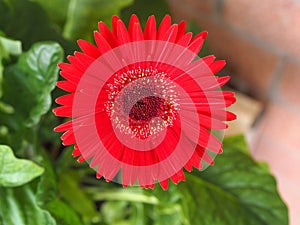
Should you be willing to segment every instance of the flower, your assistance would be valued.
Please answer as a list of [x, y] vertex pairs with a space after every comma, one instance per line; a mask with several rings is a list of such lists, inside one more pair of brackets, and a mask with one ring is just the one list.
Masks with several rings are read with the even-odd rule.
[[61, 74], [66, 80], [56, 82], [58, 87], [70, 93], [55, 99], [60, 106], [54, 109], [55, 115], [73, 119], [56, 127], [55, 131], [64, 133], [61, 137], [64, 145], [74, 145], [73, 157], [78, 157], [79, 162], [88, 161], [90, 167], [97, 171], [97, 178], [103, 177], [109, 182], [121, 173], [123, 186], [133, 185], [137, 183], [144, 188], [154, 188], [155, 182], [159, 182], [163, 189], [167, 189], [169, 179], [176, 184], [185, 179], [183, 168], [190, 172], [194, 168], [203, 169], [208, 165], [212, 165], [214, 156], [222, 152], [222, 143], [212, 131], [217, 130], [223, 130], [228, 127], [224, 122], [235, 119], [235, 115], [225, 109], [235, 102], [234, 93], [223, 91], [219, 88], [229, 80], [228, 76], [220, 77], [214, 76], [225, 64], [224, 60], [215, 61], [215, 56], [197, 57], [208, 32], [202, 32], [193, 37], [191, 32], [186, 33], [186, 23], [183, 21], [178, 24], [171, 24], [171, 19], [169, 15], [164, 17], [157, 30], [155, 17], [150, 15], [143, 32], [136, 14], [132, 15], [127, 30], [121, 19], [116, 16], [112, 17], [112, 31], [102, 22], [98, 23], [99, 31], [93, 32], [96, 46], [84, 40], [79, 40], [78, 44], [83, 52], [75, 52], [73, 56], [68, 56], [69, 63], [60, 63]]

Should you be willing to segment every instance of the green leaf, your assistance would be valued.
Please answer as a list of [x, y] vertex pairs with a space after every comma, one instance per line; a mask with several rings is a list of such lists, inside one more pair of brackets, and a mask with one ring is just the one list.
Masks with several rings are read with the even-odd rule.
[[45, 168], [45, 172], [41, 177], [37, 186], [36, 201], [37, 205], [46, 210], [49, 211], [59, 224], [64, 225], [83, 225], [78, 215], [74, 209], [69, 205], [62, 201], [59, 197], [58, 189], [57, 178], [50, 155], [46, 151], [42, 149], [43, 150], [39, 150], [39, 156], [37, 160]]
[[118, 201], [114, 202], [106, 202], [102, 205], [101, 210], [101, 212], [103, 216], [103, 220], [104, 220], [106, 224], [117, 224], [125, 220], [123, 219], [127, 217], [131, 214], [129, 213], [131, 213], [127, 203], [123, 201]]
[[[61, 118], [55, 116], [52, 111], [48, 111], [43, 117], [39, 124], [38, 133], [39, 134], [38, 139], [39, 145], [43, 146], [47, 146], [47, 150], [53, 154], [58, 154], [61, 146], [61, 142], [60, 138], [61, 134], [62, 133], [52, 132], [53, 128], [62, 123]], [[53, 98], [53, 94], [54, 90], [52, 93], [52, 100]], [[71, 157], [72, 158], [73, 162], [75, 160]], [[69, 156], [73, 155], [69, 153], [71, 155]]]
[[154, 196], [148, 195], [150, 196], [145, 195], [141, 189], [132, 187], [133, 188], [123, 189], [117, 189], [101, 190], [101, 192], [97, 192], [91, 188], [89, 189], [93, 194], [94, 199], [98, 200], [115, 200], [133, 202], [143, 203], [150, 204], [154, 204], [154, 205], [158, 204], [159, 200]]
[[68, 146], [64, 148], [64, 149], [61, 153], [58, 159], [56, 160], [55, 165], [56, 170], [58, 174], [62, 173], [68, 170], [73, 166], [78, 165], [77, 161], [75, 161], [73, 156], [72, 155], [73, 150], [74, 152], [74, 147], [72, 146]]
[[47, 205], [47, 209], [55, 218], [57, 222], [61, 225], [82, 225], [82, 221], [80, 219], [78, 215], [70, 205], [58, 199], [51, 202]]
[[118, 188], [112, 187], [106, 183], [102, 183], [101, 187], [87, 188], [88, 192], [92, 193], [93, 199], [97, 202], [104, 202], [101, 206], [101, 217], [106, 224], [122, 225], [126, 225], [145, 224], [146, 218], [145, 208], [148, 206], [157, 205], [159, 201], [155, 196], [151, 195], [147, 195], [142, 189], [138, 187], [125, 188]]
[[229, 138], [224, 141], [224, 153], [217, 158], [214, 167], [209, 168], [203, 172], [195, 172], [186, 175], [187, 182], [179, 185], [179, 189], [184, 197], [185, 201], [185, 212], [193, 225], [197, 221], [201, 221], [200, 225], [230, 225], [234, 224], [245, 225], [288, 225], [288, 218], [287, 207], [283, 202], [277, 192], [275, 179], [271, 176], [265, 166], [261, 166], [261, 164], [254, 161], [248, 154], [246, 144], [242, 136]]
[[50, 203], [55, 200], [56, 200], [58, 193], [57, 195], [58, 190], [57, 183], [57, 179], [50, 157], [44, 149], [40, 149], [42, 150], [39, 150], [39, 158], [38, 162], [44, 167], [45, 171], [41, 177], [37, 187], [36, 200], [36, 201], [38, 205], [47, 209], [46, 205]]
[[127, 6], [133, 2], [133, 0], [70, 0], [70, 3], [67, 17], [67, 21], [63, 33], [66, 38], [71, 38], [75, 39], [82, 38], [88, 40], [92, 40], [93, 30], [97, 29], [97, 22], [102, 21], [107, 24], [111, 24], [111, 19], [112, 15], [118, 15], [123, 7]]
[[50, 213], [38, 207], [35, 202], [35, 197], [33, 192], [29, 186], [25, 185], [20, 187], [14, 188], [6, 188], [0, 187], [0, 224], [7, 225], [57, 225]]
[[41, 175], [44, 171], [44, 169], [31, 161], [30, 160], [20, 159], [15, 158], [15, 157], [12, 151], [9, 147], [4, 145], [0, 145], [0, 186], [7, 187], [16, 187], [24, 184], [27, 183], [37, 177]]
[[[0, 13], [1, 17], [0, 24], [0, 28], [6, 35], [10, 37], [21, 41], [25, 50], [27, 50], [35, 43], [39, 41], [55, 41], [59, 43], [63, 46], [66, 52], [70, 54], [74, 51], [76, 42], [74, 43], [64, 39], [61, 34], [61, 32], [57, 26], [55, 27], [50, 21], [45, 10], [41, 7], [38, 3], [26, 0], [10, 0], [9, 3], [4, 1], [0, 1]], [[61, 8], [61, 4], [55, 6], [58, 8]], [[52, 15], [59, 17], [58, 13]], [[52, 1], [43, 1], [46, 2], [53, 2]]]
[[189, 223], [186, 216], [184, 212], [184, 199], [178, 189], [176, 185], [170, 183], [168, 191], [163, 191], [158, 185], [153, 191], [149, 190], [143, 191], [148, 195], [154, 195], [160, 201], [154, 207], [152, 211], [147, 213], [152, 215], [150, 223], [152, 224], [159, 225], [169, 224], [180, 225], [182, 224], [187, 225], [195, 224], [197, 223]]
[[5, 103], [0, 101], [0, 111], [6, 114], [12, 114], [14, 111], [13, 107]]
[[54, 88], [58, 77], [58, 70], [57, 63], [63, 60], [63, 51], [57, 43], [46, 42], [44, 43], [35, 43], [28, 52], [21, 54], [18, 61], [15, 65], [9, 67], [5, 70], [4, 77], [3, 100], [13, 106], [15, 112], [10, 115], [6, 115], [5, 123], [10, 123], [9, 126], [17, 129], [22, 126], [29, 127], [36, 125], [39, 121], [41, 116], [49, 110], [51, 105], [51, 92]]
[[[3, 65], [3, 60], [9, 58], [9, 55], [17, 55], [21, 54], [22, 50], [21, 46], [21, 42], [19, 41], [12, 40], [8, 38], [2, 37], [0, 33], [0, 99], [2, 95], [2, 83], [4, 66]], [[3, 103], [2, 103], [0, 101], [0, 104], [5, 104]], [[0, 106], [0, 111], [1, 109], [1, 105]]]
[[3, 58], [8, 58], [10, 54], [11, 55], [17, 55], [21, 54], [22, 50], [21, 42], [17, 40], [13, 40], [5, 37], [2, 37], [0, 34], [0, 59], [2, 55]]
[[155, 208], [154, 214], [156, 219], [154, 220], [154, 224], [157, 225], [164, 225], [166, 224], [179, 225], [183, 224], [183, 214], [181, 205], [177, 203], [174, 204], [166, 205], [159, 206]]
[[66, 171], [61, 174], [60, 173], [59, 182], [59, 189], [61, 197], [80, 215], [85, 223], [91, 222], [91, 221], [100, 219], [99, 218], [99, 216], [95, 208], [94, 203], [91, 197], [79, 186], [80, 180], [80, 174], [76, 171]]
[[167, 192], [157, 187], [155, 190], [144, 190], [138, 187], [122, 188], [110, 188], [106, 187], [98, 188], [88, 188], [89, 191], [93, 196], [96, 201], [105, 201], [101, 208], [101, 214], [107, 224], [118, 224], [122, 222], [128, 222], [125, 224], [153, 224], [157, 225], [172, 224], [188, 224], [181, 205], [181, 196], [175, 185], [172, 185]]

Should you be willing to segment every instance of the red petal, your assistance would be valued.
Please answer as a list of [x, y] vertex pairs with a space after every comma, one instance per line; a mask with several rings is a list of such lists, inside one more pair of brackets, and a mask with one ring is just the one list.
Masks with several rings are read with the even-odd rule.
[[86, 54], [95, 59], [99, 57], [100, 55], [101, 57], [101, 54], [97, 47], [90, 43], [84, 40], [78, 40], [77, 42], [82, 51]]
[[160, 24], [159, 29], [158, 27], [157, 39], [161, 39], [159, 37], [169, 29], [171, 25], [171, 17], [168, 15], [166, 15], [163, 19], [161, 23]]
[[205, 39], [207, 37], [208, 33], [207, 31], [202, 31], [204, 32], [201, 32], [195, 36], [192, 40], [192, 42], [197, 39], [201, 37], [203, 39]]
[[197, 146], [192, 156], [189, 161], [188, 161], [184, 167], [187, 171], [191, 172], [193, 168], [194, 167], [198, 169], [201, 169], [202, 167], [201, 159], [204, 151], [206, 150], [201, 147], [202, 146], [197, 145]]
[[219, 120], [226, 121], [230, 121], [236, 119], [236, 115], [230, 112], [226, 111], [223, 109], [216, 109], [212, 110], [211, 108], [199, 108], [201, 109], [197, 109], [198, 113], [204, 114]]
[[132, 14], [130, 18], [128, 29], [129, 34], [131, 35], [133, 32], [134, 27], [135, 23], [139, 23], [137, 24], [140, 25], [138, 17], [137, 18], [136, 14]]
[[190, 32], [188, 33], [187, 33], [183, 36], [177, 41], [177, 44], [183, 46], [183, 47], [187, 47], [188, 46], [190, 42], [192, 37], [192, 33]]
[[182, 21], [178, 24], [178, 28], [177, 41], [182, 37], [185, 35], [186, 31], [186, 23], [184, 20]]
[[209, 55], [202, 58], [202, 60], [209, 66], [213, 61], [214, 63], [214, 61], [216, 57], [213, 55]]
[[172, 25], [166, 32], [162, 32], [158, 38], [158, 40], [162, 40], [163, 41], [175, 43], [177, 35], [178, 27], [178, 25], [176, 24]]
[[153, 15], [149, 17], [145, 27], [144, 34], [145, 41], [146, 40], [155, 40], [156, 38], [156, 21], [154, 16]]
[[67, 117], [72, 117], [72, 107], [68, 106], [62, 106], [58, 107], [54, 109], [53, 110], [53, 111], [56, 116]]
[[66, 131], [61, 137], [62, 142], [63, 140], [62, 144], [65, 146], [70, 145], [75, 143], [76, 141], [73, 131], [74, 130], [70, 130]]
[[79, 52], [74, 51], [76, 52], [74, 53], [75, 57], [83, 64], [87, 66], [86, 67], [87, 69], [89, 65], [90, 66], [95, 60], [95, 59], [83, 53]]
[[229, 121], [235, 120], [237, 117], [234, 113], [227, 111], [226, 112], [226, 120]]
[[56, 103], [62, 105], [71, 105], [73, 104], [74, 94], [69, 94], [61, 96], [56, 99], [55, 100]]
[[58, 81], [56, 84], [56, 86], [63, 90], [67, 91], [68, 92], [75, 92], [76, 90], [76, 84], [68, 81]]
[[202, 47], [204, 42], [204, 39], [201, 37], [200, 37], [196, 39], [191, 41], [191, 43], [188, 47], [188, 49], [196, 54], [198, 54]]
[[226, 99], [225, 104], [226, 107], [228, 107], [235, 103], [236, 102], [236, 98], [229, 98], [231, 99]]
[[201, 114], [199, 114], [199, 118], [201, 126], [205, 126], [203, 127], [214, 130], [222, 130], [227, 128], [228, 126], [228, 125], [221, 121], [217, 119], [213, 118], [212, 117]]
[[82, 156], [80, 156], [77, 160], [77, 162], [81, 163], [85, 161], [86, 161], [84, 157]]
[[65, 63], [61, 63], [57, 65], [61, 68], [60, 75], [66, 79], [73, 82], [77, 84], [79, 81], [83, 73], [72, 64]]
[[213, 73], [215, 74], [221, 70], [226, 64], [226, 61], [224, 60], [217, 60], [219, 61], [215, 61], [209, 65], [210, 68]]
[[160, 182], [160, 184], [163, 189], [163, 190], [167, 190], [168, 188], [168, 179], [165, 180]]
[[120, 19], [117, 23], [117, 33], [118, 43], [121, 44], [125, 44], [130, 42], [130, 37], [127, 31], [126, 27], [122, 21]]
[[113, 16], [112, 17], [112, 30], [113, 34], [117, 37], [118, 28], [118, 24], [117, 26], [119, 20], [121, 19], [117, 16], [115, 15]]
[[77, 157], [81, 155], [80, 149], [79, 151], [77, 144], [76, 146], [75, 144], [74, 149], [72, 153], [72, 156], [75, 157]]
[[224, 97], [225, 98], [234, 98], [234, 92], [228, 91], [222, 91], [221, 93]]
[[83, 62], [77, 57], [69, 55], [67, 58], [69, 62], [79, 70], [83, 72], [85, 72], [90, 65], [90, 63], [85, 63]]
[[131, 38], [132, 41], [137, 41], [144, 40], [144, 38], [142, 30], [139, 23], [135, 23], [133, 26], [131, 34], [129, 31]]
[[54, 128], [54, 131], [59, 132], [67, 131], [68, 130], [72, 129], [72, 120], [67, 122], [66, 122]]
[[101, 54], [103, 54], [110, 50], [111, 50], [111, 46], [110, 45], [102, 35], [102, 32], [100, 35], [100, 33], [95, 31], [94, 34], [94, 38], [97, 45]]
[[213, 81], [215, 80], [211, 80], [207, 81], [209, 82], [208, 84], [210, 85], [206, 85], [205, 90], [205, 91], [209, 91], [214, 90], [221, 87], [227, 83], [229, 81], [230, 77], [228, 76], [224, 76], [222, 77], [215, 77], [217, 78], [217, 82]]
[[170, 179], [176, 184], [177, 184], [181, 181], [184, 181], [185, 180], [185, 176], [182, 170], [180, 170], [175, 174], [170, 177]]
[[227, 83], [230, 79], [230, 76], [222, 76], [224, 77], [219, 77], [218, 80], [218, 82], [220, 86], [221, 87]]
[[149, 188], [153, 190], [155, 185], [153, 184], [149, 185], [145, 185], [145, 188], [148, 189], [149, 189]]
[[116, 37], [103, 22], [99, 22], [98, 25], [99, 30], [102, 36], [107, 42], [111, 47], [112, 48], [116, 47], [118, 45]]
[[96, 172], [96, 178], [99, 179], [103, 176], [99, 173], [97, 172]]

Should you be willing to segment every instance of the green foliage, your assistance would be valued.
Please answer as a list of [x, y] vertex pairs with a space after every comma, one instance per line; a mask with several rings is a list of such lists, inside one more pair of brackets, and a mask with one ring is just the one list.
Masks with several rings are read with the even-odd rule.
[[6, 188], [0, 187], [0, 220], [1, 224], [6, 225], [34, 225], [38, 224], [53, 225], [57, 225], [54, 219], [49, 212], [46, 211], [37, 206], [35, 200], [35, 196], [33, 191], [28, 184], [23, 186], [15, 188]]
[[[10, 55], [17, 55], [21, 54], [22, 51], [21, 46], [21, 42], [19, 41], [12, 40], [5, 37], [2, 37], [0, 33], [0, 99], [2, 95], [2, 86], [3, 72], [4, 68], [3, 63], [4, 60], [8, 60], [10, 57]], [[0, 109], [1, 111], [1, 106]]]
[[[137, 187], [123, 188], [113, 183], [107, 183], [102, 180], [96, 180], [94, 172], [85, 164], [78, 164], [71, 156], [72, 147], [64, 148], [60, 145], [59, 135], [53, 132], [53, 128], [63, 121], [51, 113], [54, 96], [59, 95], [59, 91], [54, 89], [58, 76], [57, 64], [64, 59], [63, 52], [70, 55], [76, 48], [74, 39], [81, 38], [90, 39], [98, 21], [101, 20], [109, 24], [112, 15], [117, 14], [128, 22], [131, 14], [135, 13], [139, 16], [143, 27], [149, 15], [155, 14], [158, 22], [169, 11], [166, 2], [159, 0], [54, 0], [49, 1], [39, 0], [0, 0], [0, 209], [0, 225], [55, 225], [153, 225], [229, 225], [233, 224], [244, 225], [288, 225], [287, 209], [277, 192], [276, 183], [265, 165], [254, 161], [249, 155], [246, 144], [242, 136], [227, 138], [224, 143], [224, 153], [216, 159], [215, 166], [202, 172], [196, 171], [186, 175], [186, 181], [178, 185], [170, 184], [169, 191], [163, 191], [158, 184], [154, 190], [144, 190]], [[194, 24], [190, 24], [188, 29], [196, 33], [199, 28]], [[210, 54], [205, 50], [205, 55]]]
[[63, 60], [63, 49], [56, 43], [45, 42], [41, 43], [35, 43], [28, 52], [22, 53], [19, 57], [16, 63], [9, 65], [5, 68], [3, 80], [3, 93], [2, 100], [10, 105], [13, 109], [12, 113], [8, 114], [4, 112], [0, 112], [2, 126], [8, 130], [6, 134], [0, 136], [0, 140], [4, 143], [9, 144], [19, 151], [23, 150], [36, 142], [36, 129], [42, 115], [44, 115], [50, 109], [51, 103], [51, 92], [55, 86], [58, 76], [58, 72], [57, 63]]
[[[87, 193], [81, 191], [81, 189], [79, 185], [80, 181], [80, 174], [76, 171], [66, 171], [60, 176], [59, 189], [62, 196], [66, 201], [77, 213], [81, 215], [82, 219], [87, 223], [90, 220], [99, 220], [99, 216], [95, 209], [95, 207], [92, 199], [87, 194]], [[73, 197], [76, 196], [76, 198]]]
[[111, 24], [111, 15], [119, 15], [121, 9], [133, 3], [133, 0], [54, 0], [50, 1], [38, 0], [33, 1], [40, 3], [46, 10], [48, 15], [54, 23], [60, 27], [65, 38], [77, 40], [79, 38], [92, 41], [93, 30], [97, 30], [97, 21], [102, 21], [109, 25]]
[[22, 41], [23, 48], [27, 50], [35, 43], [39, 41], [55, 41], [64, 47], [67, 53], [71, 53], [75, 48], [75, 44], [63, 38], [58, 27], [54, 26], [50, 21], [45, 12], [45, 9], [38, 4], [34, 2], [27, 0], [11, 0], [7, 2], [2, 0], [0, 0], [0, 13], [1, 17], [0, 22], [0, 30], [4, 32], [7, 36], [12, 38], [18, 40]]
[[24, 159], [19, 159], [15, 158], [13, 152], [9, 147], [4, 145], [0, 145], [0, 162], [2, 162], [0, 165], [0, 186], [5, 187], [15, 187], [20, 186], [27, 183], [37, 177], [41, 175], [44, 171], [44, 169], [32, 162], [32, 161]]
[[[39, 122], [41, 116], [47, 112], [51, 105], [51, 99], [50, 92], [54, 89], [58, 76], [58, 70], [57, 63], [63, 59], [63, 51], [59, 45], [55, 43], [35, 43], [28, 52], [21, 54], [16, 64], [9, 67], [5, 72], [4, 85], [5, 83], [3, 99], [11, 104], [19, 117], [20, 123], [24, 123], [25, 126], [29, 127], [35, 125]], [[23, 98], [23, 104], [20, 104], [20, 97]]]

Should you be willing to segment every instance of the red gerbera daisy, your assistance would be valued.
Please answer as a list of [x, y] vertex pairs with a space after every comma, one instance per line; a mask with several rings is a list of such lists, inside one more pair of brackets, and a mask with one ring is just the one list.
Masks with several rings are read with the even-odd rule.
[[157, 31], [155, 16], [150, 16], [143, 32], [136, 14], [131, 16], [128, 31], [123, 23], [116, 15], [112, 19], [112, 31], [102, 22], [98, 23], [99, 31], [94, 31], [95, 46], [83, 40], [77, 41], [83, 52], [75, 52], [73, 56], [68, 57], [69, 63], [60, 63], [61, 74], [66, 80], [57, 82], [58, 87], [70, 93], [56, 99], [57, 104], [63, 105], [53, 110], [55, 115], [72, 118], [71, 120], [55, 128], [56, 132], [65, 132], [61, 138], [64, 145], [74, 145], [73, 157], [79, 157], [78, 162], [88, 161], [91, 168], [96, 169], [98, 178], [103, 177], [110, 182], [120, 171], [122, 175], [122, 183], [125, 187], [136, 183], [145, 188], [154, 188], [155, 182], [159, 182], [163, 189], [167, 189], [169, 177], [175, 184], [184, 179], [183, 168], [192, 172], [192, 168], [203, 169], [205, 165], [213, 165], [213, 157], [222, 152], [222, 143], [211, 131], [216, 130], [224, 130], [228, 126], [223, 122], [235, 119], [235, 115], [225, 109], [235, 102], [234, 93], [221, 91], [220, 87], [228, 81], [229, 77], [218, 77], [214, 75], [225, 65], [225, 60], [215, 61], [214, 55], [201, 58], [196, 57], [208, 32], [202, 32], [193, 38], [191, 33], [186, 33], [186, 22], [172, 25], [170, 16], [165, 16]]

